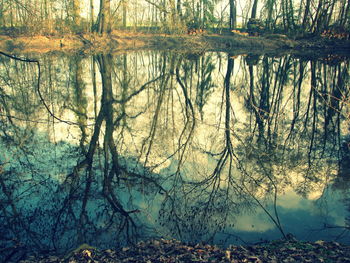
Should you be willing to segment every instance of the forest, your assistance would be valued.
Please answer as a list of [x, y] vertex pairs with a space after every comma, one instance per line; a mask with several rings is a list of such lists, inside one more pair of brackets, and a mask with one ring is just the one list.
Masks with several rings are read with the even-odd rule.
[[346, 0], [249, 0], [245, 1], [235, 0], [110, 0], [66, 0], [62, 1], [50, 0], [0, 0], [0, 28], [3, 33], [46, 34], [59, 34], [89, 32], [97, 32], [101, 34], [109, 33], [115, 29], [125, 29], [134, 30], [143, 29], [150, 32], [185, 33], [190, 29], [215, 30], [220, 32], [224, 29], [246, 29], [251, 24], [268, 31], [295, 34], [321, 34], [331, 30], [333, 34], [341, 34], [349, 31], [350, 15], [350, 2]]
[[0, 263], [96, 262], [350, 262], [350, 0], [0, 0]]

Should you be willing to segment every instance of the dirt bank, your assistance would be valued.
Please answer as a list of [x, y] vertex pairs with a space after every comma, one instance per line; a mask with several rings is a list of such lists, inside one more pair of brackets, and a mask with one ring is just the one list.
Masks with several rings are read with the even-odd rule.
[[311, 262], [315, 263], [320, 262], [350, 262], [350, 247], [334, 242], [326, 242], [322, 241], [312, 242], [302, 242], [294, 240], [287, 241], [283, 240], [277, 240], [259, 245], [249, 246], [231, 246], [225, 249], [210, 245], [202, 244], [191, 245], [182, 243], [175, 240], [167, 240], [161, 239], [141, 242], [133, 246], [116, 249], [100, 250], [85, 244], [74, 250], [63, 255], [43, 255], [30, 256], [20, 261], [22, 263], [31, 263], [68, 262], [73, 263], [122, 262], [142, 262], [146, 263], [165, 262], [218, 262], [232, 263], [245, 262], [253, 262], [257, 263], [268, 262]]
[[68, 35], [60, 36], [20, 36], [16, 37], [0, 36], [0, 50], [5, 52], [24, 53], [45, 53], [54, 51], [58, 51], [67, 53], [80, 51], [89, 54], [104, 52], [110, 53], [127, 50], [147, 49], [170, 50], [176, 50], [180, 52], [224, 51], [236, 54], [243, 53], [249, 51], [253, 53], [271, 53], [275, 54], [292, 53], [311, 53], [336, 51], [343, 52], [349, 52], [350, 42], [323, 39], [295, 40], [289, 39], [283, 35], [272, 34], [264, 36], [257, 37], [238, 35], [220, 35], [216, 34], [190, 35], [143, 34], [141, 33], [130, 33], [119, 31], [113, 31], [112, 35], [103, 37], [93, 34]]

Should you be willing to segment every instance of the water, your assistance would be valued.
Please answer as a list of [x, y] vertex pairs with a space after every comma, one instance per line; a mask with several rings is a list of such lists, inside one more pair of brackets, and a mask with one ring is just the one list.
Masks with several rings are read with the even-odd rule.
[[333, 240], [350, 244], [349, 226], [350, 144], [349, 127], [349, 59], [332, 55], [323, 58], [311, 60], [290, 55], [278, 57], [244, 55], [235, 57], [225, 53], [181, 54], [173, 52], [141, 51], [114, 55], [45, 55], [38, 57], [40, 68], [35, 64], [0, 56], [0, 164], [0, 224], [1, 248], [20, 242], [22, 247], [43, 251], [65, 251], [85, 242], [102, 248], [121, 246], [129, 242], [155, 237], [174, 238], [193, 243], [203, 241], [222, 245], [252, 243], [281, 238], [290, 234], [301, 240]]

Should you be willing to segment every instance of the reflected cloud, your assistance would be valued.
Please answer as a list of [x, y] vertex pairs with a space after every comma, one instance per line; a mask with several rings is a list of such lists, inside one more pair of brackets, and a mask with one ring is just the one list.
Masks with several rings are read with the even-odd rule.
[[[161, 236], [195, 242], [203, 241], [212, 242], [227, 232], [245, 235], [252, 239], [285, 237], [289, 232], [301, 239], [327, 238], [332, 239], [349, 225], [349, 208], [346, 171], [349, 150], [345, 146], [349, 139], [348, 105], [344, 98], [348, 97], [349, 61], [341, 61], [336, 65], [329, 65], [317, 60], [306, 60], [288, 55], [278, 58], [253, 55], [234, 57], [230, 54], [211, 52], [192, 56], [173, 52], [141, 51], [117, 55], [101, 54], [90, 57], [73, 56], [69, 57], [49, 56], [40, 58], [41, 76], [35, 66], [6, 58], [0, 61], [1, 82], [0, 97], [1, 108], [0, 125], [0, 198], [6, 204], [1, 207], [0, 234], [9, 239], [15, 239], [41, 250], [65, 251], [83, 242], [102, 247], [117, 246], [153, 236]], [[340, 236], [341, 241], [350, 243], [349, 237]], [[38, 80], [42, 98], [38, 97]]]

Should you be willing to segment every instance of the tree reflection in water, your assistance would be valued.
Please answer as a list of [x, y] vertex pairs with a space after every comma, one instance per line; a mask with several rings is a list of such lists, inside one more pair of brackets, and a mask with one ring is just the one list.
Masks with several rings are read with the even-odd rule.
[[[168, 52], [145, 51], [118, 55], [97, 55], [90, 57], [45, 56], [39, 59], [41, 68], [38, 88], [38, 65], [1, 56], [1, 81], [0, 95], [1, 105], [1, 128], [0, 224], [1, 246], [4, 252], [16, 242], [21, 242], [22, 246], [40, 251], [49, 250], [64, 251], [84, 242], [103, 247], [120, 245], [151, 236], [173, 237], [188, 241], [229, 242], [240, 233], [249, 232], [258, 239], [263, 232], [278, 230], [280, 235], [275, 237], [286, 237], [291, 228], [286, 216], [290, 193], [296, 193], [294, 199], [312, 204], [319, 209], [318, 223], [310, 227], [317, 229], [322, 221], [326, 230], [348, 230], [349, 218], [341, 218], [343, 206], [350, 207], [348, 202], [349, 162], [348, 103], [349, 81], [349, 59], [332, 64], [319, 60], [307, 60], [289, 55], [280, 58], [254, 55], [234, 57], [230, 54], [214, 53], [184, 55]], [[250, 219], [262, 213], [270, 220], [264, 228], [250, 229], [242, 219], [249, 217], [251, 222], [263, 222], [258, 218]], [[343, 195], [342, 202], [329, 215], [326, 203], [334, 204], [338, 199], [330, 200], [330, 192]], [[341, 240], [349, 243], [344, 231]]]

